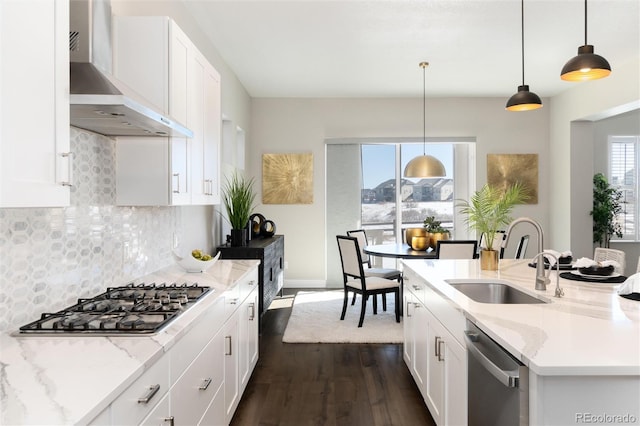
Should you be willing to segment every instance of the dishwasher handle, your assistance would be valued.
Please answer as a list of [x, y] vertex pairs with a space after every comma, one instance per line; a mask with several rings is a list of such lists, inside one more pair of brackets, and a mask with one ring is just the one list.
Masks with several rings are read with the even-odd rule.
[[507, 387], [517, 388], [519, 384], [519, 370], [504, 370], [496, 365], [481, 349], [477, 343], [479, 339], [478, 333], [471, 331], [465, 331], [465, 338], [467, 342], [467, 351], [489, 372], [501, 383]]

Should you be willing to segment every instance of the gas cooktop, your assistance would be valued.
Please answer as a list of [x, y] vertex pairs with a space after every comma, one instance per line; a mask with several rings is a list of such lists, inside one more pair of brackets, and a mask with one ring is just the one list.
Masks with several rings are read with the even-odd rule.
[[155, 333], [168, 324], [212, 289], [207, 286], [167, 284], [130, 284], [126, 286], [108, 288], [105, 292], [89, 299], [79, 299], [78, 303], [55, 313], [43, 313], [40, 319], [20, 327], [19, 334], [49, 334], [72, 335], [88, 334], [103, 335], [146, 335]]

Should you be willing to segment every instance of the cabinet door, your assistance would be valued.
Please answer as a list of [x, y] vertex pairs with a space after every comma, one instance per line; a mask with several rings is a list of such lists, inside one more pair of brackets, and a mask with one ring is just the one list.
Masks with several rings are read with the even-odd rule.
[[240, 362], [240, 390], [244, 390], [249, 380], [258, 357], [258, 288], [256, 286], [243, 303], [240, 309], [240, 333], [239, 340], [241, 345], [239, 354]]
[[434, 420], [437, 425], [444, 425], [444, 396], [445, 374], [444, 376], [443, 349], [444, 343], [443, 336], [445, 331], [444, 328], [432, 314], [425, 308], [426, 316], [426, 339], [427, 343], [426, 348], [427, 376], [424, 396], [431, 414]]
[[445, 370], [444, 374], [445, 392], [445, 404], [444, 417], [447, 425], [467, 425], [467, 372], [466, 349], [450, 335], [446, 339], [444, 349], [444, 362]]
[[431, 341], [429, 333], [429, 328], [425, 329], [425, 325], [429, 322], [428, 310], [419, 302], [414, 303], [413, 320], [413, 360], [414, 378], [424, 397], [424, 390], [426, 385], [430, 358], [428, 357], [429, 350], [433, 350], [431, 346]]
[[[219, 99], [219, 79], [214, 69], [196, 49], [189, 61], [190, 70], [189, 74], [190, 84], [189, 106], [190, 106], [188, 125], [194, 133], [192, 140], [192, 162], [191, 166], [192, 194], [192, 204], [213, 204], [215, 200], [213, 196], [215, 191], [219, 198], [219, 191], [214, 189], [214, 184], [218, 184], [217, 175], [214, 183], [213, 174], [217, 169], [214, 165], [218, 159], [217, 148], [219, 144], [219, 138], [220, 124], [215, 124], [220, 122]], [[213, 113], [211, 103], [215, 104]]]
[[236, 407], [239, 401], [240, 394], [239, 371], [239, 322], [238, 318], [239, 311], [235, 311], [231, 317], [227, 321], [223, 329], [224, 341], [224, 379], [225, 401], [225, 418], [227, 425], [231, 421]]
[[68, 50], [69, 6], [68, 1], [25, 0], [0, 2], [0, 125], [0, 207], [44, 207], [67, 206], [70, 202], [70, 190], [68, 185], [72, 184], [72, 155], [69, 151], [69, 54]]
[[413, 367], [413, 328], [415, 323], [414, 318], [414, 306], [412, 293], [408, 289], [406, 284], [403, 293], [404, 312], [403, 323], [403, 358], [413, 377], [414, 374]]
[[[221, 354], [224, 349], [224, 334], [220, 331], [209, 343], [197, 357], [171, 389], [171, 414], [175, 420], [176, 424], [183, 424], [194, 425], [201, 419], [223, 382], [224, 372], [224, 365], [221, 361]], [[224, 418], [224, 413], [220, 412], [219, 420]]]

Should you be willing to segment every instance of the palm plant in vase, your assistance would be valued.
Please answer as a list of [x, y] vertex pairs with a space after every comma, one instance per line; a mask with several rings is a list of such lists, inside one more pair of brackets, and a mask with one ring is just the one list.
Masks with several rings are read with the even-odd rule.
[[521, 183], [517, 182], [505, 190], [486, 184], [478, 191], [474, 193], [469, 201], [462, 200], [455, 206], [460, 208], [460, 213], [466, 215], [465, 221], [468, 227], [484, 235], [484, 242], [485, 246], [481, 247], [481, 261], [482, 269], [497, 269], [498, 253], [493, 247], [496, 234], [500, 229], [507, 226], [512, 220], [511, 213], [516, 204], [521, 204], [529, 198], [527, 191]]
[[229, 180], [227, 177], [223, 190], [223, 198], [228, 220], [231, 226], [231, 246], [245, 246], [248, 239], [248, 224], [251, 213], [254, 208], [255, 195], [253, 191], [254, 178], [246, 179], [236, 173]]

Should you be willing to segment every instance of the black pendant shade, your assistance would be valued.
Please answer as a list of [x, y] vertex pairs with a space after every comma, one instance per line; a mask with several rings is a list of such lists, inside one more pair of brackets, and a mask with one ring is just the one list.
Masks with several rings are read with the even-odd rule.
[[578, 48], [578, 55], [569, 60], [564, 66], [561, 72], [561, 79], [567, 81], [582, 81], [593, 80], [607, 77], [611, 72], [611, 67], [607, 60], [601, 56], [594, 53], [594, 47], [591, 45], [583, 45]]
[[537, 109], [543, 106], [540, 97], [536, 94], [529, 91], [529, 86], [524, 83], [525, 80], [524, 75], [524, 0], [521, 0], [521, 36], [522, 80], [522, 85], [518, 86], [518, 90], [517, 93], [510, 97], [505, 108], [510, 111], [527, 111]]
[[510, 97], [506, 105], [506, 109], [510, 111], [523, 111], [537, 109], [542, 107], [542, 102], [539, 96], [534, 93], [529, 91], [529, 85], [522, 85], [518, 87], [518, 92]]
[[585, 40], [584, 44], [578, 48], [578, 55], [569, 60], [561, 70], [561, 80], [576, 82], [599, 79], [606, 77], [611, 73], [611, 67], [607, 60], [603, 57], [594, 53], [594, 46], [587, 43], [587, 0], [584, 1], [584, 36]]

